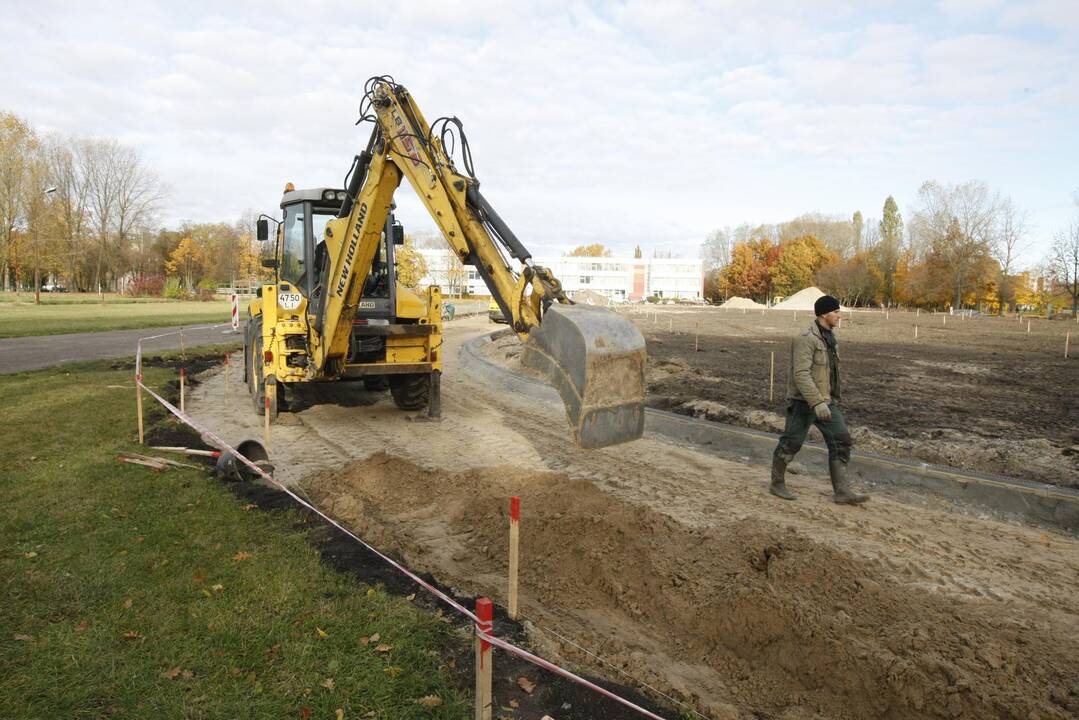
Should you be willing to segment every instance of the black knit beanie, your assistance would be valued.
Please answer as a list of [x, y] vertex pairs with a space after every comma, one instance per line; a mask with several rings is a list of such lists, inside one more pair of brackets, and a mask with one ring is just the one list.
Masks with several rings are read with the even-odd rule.
[[814, 302], [814, 311], [816, 316], [820, 316], [840, 309], [840, 302], [835, 297], [828, 295], [823, 295]]

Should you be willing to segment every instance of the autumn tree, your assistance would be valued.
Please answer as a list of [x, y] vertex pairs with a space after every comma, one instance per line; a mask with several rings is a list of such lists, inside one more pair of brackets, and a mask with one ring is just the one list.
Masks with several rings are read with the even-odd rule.
[[890, 306], [895, 300], [896, 290], [895, 276], [902, 248], [903, 221], [897, 204], [892, 196], [888, 196], [884, 202], [882, 218], [879, 224], [879, 238], [869, 253], [873, 267], [880, 276], [882, 301]]
[[0, 269], [3, 291], [11, 288], [11, 273], [17, 269], [16, 231], [24, 221], [24, 195], [26, 191], [30, 158], [36, 139], [30, 126], [16, 116], [8, 113], [0, 113]]
[[417, 251], [411, 238], [406, 235], [404, 244], [397, 247], [395, 251], [395, 257], [397, 268], [397, 280], [403, 285], [410, 288], [417, 288], [427, 273], [427, 268], [424, 256]]
[[814, 275], [824, 264], [831, 253], [826, 249], [821, 241], [811, 234], [793, 239], [783, 244], [775, 260], [768, 269], [771, 280], [771, 292], [778, 296], [788, 296], [813, 284]]
[[986, 267], [982, 259], [991, 255], [1002, 199], [979, 180], [956, 185], [942, 185], [934, 181], [926, 181], [919, 190], [920, 207], [915, 211], [911, 231], [912, 236], [931, 252], [938, 263], [946, 267], [954, 308], [962, 307], [965, 290], [976, 282], [980, 271]]
[[191, 236], [186, 236], [180, 241], [179, 245], [171, 254], [165, 265], [166, 272], [170, 274], [177, 274], [181, 275], [188, 290], [193, 290], [204, 269], [207, 257], [203, 248]]
[[600, 243], [595, 243], [591, 244], [578, 246], [569, 252], [566, 256], [573, 257], [611, 257], [613, 252]]
[[859, 210], [853, 214], [851, 223], [852, 229], [852, 244], [853, 254], [857, 255], [861, 253], [863, 249], [865, 221], [862, 214]]
[[765, 237], [736, 244], [732, 250], [731, 261], [720, 273], [720, 286], [724, 296], [745, 296], [760, 301], [768, 301], [772, 290], [772, 280], [769, 268], [779, 255], [779, 247]]
[[54, 190], [50, 196], [50, 202], [56, 217], [56, 231], [63, 256], [62, 267], [69, 289], [77, 289], [87, 286], [82, 277], [82, 268], [86, 258], [85, 249], [89, 174], [85, 154], [82, 150], [82, 142], [54, 135], [46, 139], [43, 149], [43, 156], [48, 172], [48, 183]]

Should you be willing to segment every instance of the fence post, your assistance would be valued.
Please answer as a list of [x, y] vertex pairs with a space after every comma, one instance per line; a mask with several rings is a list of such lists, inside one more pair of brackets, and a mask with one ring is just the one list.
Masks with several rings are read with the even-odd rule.
[[771, 350], [770, 357], [770, 371], [769, 394], [769, 402], [772, 402], [774, 398], [774, 368], [775, 352]]
[[490, 644], [479, 637], [478, 632], [489, 634], [493, 630], [492, 615], [492, 602], [487, 598], [481, 597], [476, 599], [475, 608], [475, 613], [477, 617], [476, 627], [477, 635], [475, 639], [475, 676], [476, 680], [475, 695], [475, 720], [492, 720], [492, 656]]
[[508, 586], [508, 614], [510, 618], [516, 620], [518, 615], [518, 565], [519, 543], [520, 505], [520, 496], [512, 496], [510, 502], [509, 551]]
[[141, 392], [141, 383], [142, 377], [141, 373], [136, 373], [135, 377], [136, 385], [135, 383], [138, 421], [138, 440], [140, 445], [144, 444], [144, 431], [143, 412]]

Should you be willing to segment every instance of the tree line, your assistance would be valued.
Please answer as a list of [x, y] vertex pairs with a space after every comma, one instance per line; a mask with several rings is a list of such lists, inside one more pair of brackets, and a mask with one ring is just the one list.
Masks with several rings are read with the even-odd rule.
[[233, 223], [183, 223], [178, 230], [161, 229], [159, 214], [169, 190], [134, 149], [108, 139], [37, 133], [27, 122], [10, 113], [0, 112], [0, 286], [4, 291], [39, 289], [46, 283], [74, 291], [103, 291], [180, 296], [259, 275], [258, 247], [253, 238], [254, 216], [250, 212]]
[[[1067, 228], [1056, 233], [1049, 253], [1035, 269], [1019, 269], [1016, 262], [1030, 235], [1030, 217], [1009, 198], [992, 191], [985, 183], [974, 180], [959, 184], [923, 183], [907, 221], [891, 195], [884, 201], [880, 219], [866, 220], [860, 211], [847, 220], [812, 213], [784, 223], [719, 229], [708, 234], [702, 250], [709, 270], [705, 282], [705, 297], [716, 302], [737, 295], [765, 303], [813, 285], [838, 297], [845, 305], [912, 305], [926, 307], [970, 307], [1003, 312], [1018, 307], [1071, 307], [1073, 314], [1079, 301], [1079, 217]], [[1079, 209], [1079, 191], [1074, 199]]]

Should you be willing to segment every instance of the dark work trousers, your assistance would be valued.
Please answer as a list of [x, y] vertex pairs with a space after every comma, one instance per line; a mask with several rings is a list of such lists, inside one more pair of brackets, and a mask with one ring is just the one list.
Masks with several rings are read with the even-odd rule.
[[849, 462], [852, 444], [852, 440], [847, 427], [844, 416], [837, 402], [833, 401], [829, 404], [832, 418], [828, 421], [822, 421], [817, 418], [812, 406], [802, 400], [790, 400], [786, 412], [785, 427], [774, 453], [777, 457], [785, 455], [787, 463], [800, 450], [808, 434], [810, 427], [815, 424], [821, 432], [827, 445], [829, 461], [839, 460], [845, 463]]

